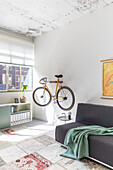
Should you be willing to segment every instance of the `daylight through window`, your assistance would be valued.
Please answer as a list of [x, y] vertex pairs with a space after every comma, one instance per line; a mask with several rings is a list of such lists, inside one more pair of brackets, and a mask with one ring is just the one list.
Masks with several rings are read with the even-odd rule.
[[6, 90], [6, 65], [4, 65], [0, 64], [0, 90]]
[[28, 85], [28, 89], [26, 90], [32, 90], [33, 86], [33, 68], [31, 67], [26, 66], [24, 67], [25, 66], [10, 65], [0, 64], [0, 91], [20, 91], [22, 89], [23, 85]]

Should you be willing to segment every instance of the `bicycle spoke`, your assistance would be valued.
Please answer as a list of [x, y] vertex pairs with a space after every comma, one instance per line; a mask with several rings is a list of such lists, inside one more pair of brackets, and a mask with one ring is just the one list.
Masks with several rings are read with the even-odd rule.
[[41, 106], [45, 106], [50, 103], [51, 99], [51, 98], [50, 94], [46, 88], [45, 91], [43, 87], [38, 87], [40, 88], [37, 88], [33, 94], [33, 98], [35, 102], [35, 103]]
[[[57, 102], [60, 107], [65, 110], [68, 110], [73, 107], [74, 103], [74, 95], [71, 89], [67, 87], [62, 87], [59, 91], [57, 95], [58, 101]], [[62, 95], [62, 100], [61, 98]]]

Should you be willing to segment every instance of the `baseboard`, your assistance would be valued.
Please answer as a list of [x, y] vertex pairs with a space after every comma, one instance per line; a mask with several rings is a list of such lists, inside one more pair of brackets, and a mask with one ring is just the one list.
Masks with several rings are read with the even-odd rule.
[[[88, 157], [89, 159], [94, 160], [94, 161], [99, 163], [111, 169], [113, 169], [113, 167], [98, 160], [94, 158], [90, 157]], [[66, 147], [65, 145], [61, 143], [56, 141], [58, 143], [62, 146], [60, 147], [63, 147], [67, 149], [67, 145]]]
[[111, 169], [113, 169], [113, 167], [100, 161], [91, 157], [88, 157], [88, 158], [97, 162]]

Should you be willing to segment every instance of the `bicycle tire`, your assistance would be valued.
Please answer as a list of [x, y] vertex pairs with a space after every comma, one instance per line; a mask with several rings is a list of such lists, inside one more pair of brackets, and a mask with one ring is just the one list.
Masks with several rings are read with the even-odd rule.
[[[75, 101], [75, 97], [73, 91], [67, 86], [62, 86], [57, 92], [56, 99], [57, 97], [57, 103], [59, 107], [63, 110], [67, 111], [72, 109], [74, 105]], [[67, 108], [62, 106], [60, 102], [60, 100], [58, 100], [59, 93], [62, 91], [60, 90], [64, 90], [65, 89], [70, 92], [70, 93], [72, 97], [72, 102], [70, 106], [68, 107]]]
[[46, 106], [50, 104], [52, 98], [50, 93], [45, 87], [45, 91], [48, 92], [49, 96], [49, 99], [47, 103], [46, 104], [42, 104], [38, 103], [38, 102], [35, 97], [36, 92], [40, 90], [40, 89], [44, 89], [44, 87], [40, 87], [36, 88], [33, 92], [33, 96], [32, 94], [33, 100], [37, 105], [42, 106], [40, 107]]

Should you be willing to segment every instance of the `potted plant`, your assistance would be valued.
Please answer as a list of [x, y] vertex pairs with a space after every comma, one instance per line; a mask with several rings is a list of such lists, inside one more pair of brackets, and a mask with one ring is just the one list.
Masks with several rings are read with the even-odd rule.
[[26, 89], [27, 91], [28, 85], [23, 85], [22, 91], [23, 95], [20, 99], [21, 104], [22, 103], [25, 103], [26, 101], [26, 97], [24, 95]]

